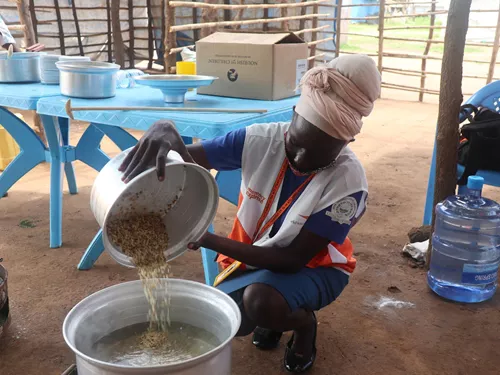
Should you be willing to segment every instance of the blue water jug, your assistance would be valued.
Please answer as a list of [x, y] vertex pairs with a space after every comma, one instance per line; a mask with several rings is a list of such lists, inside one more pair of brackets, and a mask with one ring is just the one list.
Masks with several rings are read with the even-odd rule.
[[500, 205], [494, 201], [481, 196], [484, 180], [481, 176], [469, 176], [466, 194], [449, 197], [443, 202], [436, 205], [436, 216], [435, 227], [432, 239], [432, 249], [430, 267], [427, 278], [429, 287], [440, 296], [454, 301], [470, 303], [481, 302], [491, 298], [496, 290], [499, 264], [500, 260]]

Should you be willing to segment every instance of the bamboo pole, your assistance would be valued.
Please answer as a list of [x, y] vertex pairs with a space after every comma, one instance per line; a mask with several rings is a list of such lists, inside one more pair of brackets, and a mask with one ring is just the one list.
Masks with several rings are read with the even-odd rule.
[[498, 13], [497, 26], [495, 34], [494, 44], [492, 49], [492, 53], [488, 73], [487, 79], [487, 83], [491, 82], [494, 74], [495, 66], [499, 49], [500, 37], [500, 0], [499, 3], [499, 8]]
[[81, 56], [84, 56], [83, 46], [82, 41], [80, 28], [78, 20], [76, 2], [76, 0], [72, 0], [71, 4], [72, 8], [72, 12], [75, 25], [77, 40], [80, 53]]
[[153, 64], [154, 52], [154, 46], [153, 25], [153, 18], [151, 4], [151, 0], [146, 0], [147, 2], [147, 8], [148, 24], [147, 28], [148, 32], [148, 68], [151, 69]]
[[323, 33], [325, 32], [321, 30], [323, 30], [327, 29], [331, 27], [331, 25], [323, 25], [316, 28], [303, 29], [295, 31], [293, 31], [294, 34], [299, 35], [309, 32], [321, 31]]
[[335, 43], [335, 57], [339, 57], [340, 53], [341, 41], [341, 35], [342, 5], [342, 0], [337, 0], [336, 16], [335, 23], [335, 30], [334, 30], [336, 33], [335, 38], [336, 36]]
[[[388, 30], [411, 30], [424, 29], [428, 29], [431, 27], [427, 26], [408, 26], [404, 27], [391, 27], [385, 28], [386, 32]], [[471, 25], [473, 26], [469, 26], [469, 29], [496, 29], [496, 26]], [[436, 29], [446, 29], [446, 26], [434, 26], [431, 28]]]
[[129, 46], [128, 50], [129, 66], [130, 68], [134, 68], [135, 66], [134, 49], [135, 45], [134, 30], [134, 18], [133, 11], [134, 7], [133, 0], [128, 0], [128, 6], [127, 10], [128, 14], [128, 18], [129, 30], [128, 28], [129, 36]]
[[428, 94], [440, 95], [438, 90], [422, 89], [418, 87], [409, 86], [385, 82], [382, 82], [381, 85], [386, 88], [401, 89], [403, 89], [403, 91], [417, 92], [419, 93], [424, 92]]
[[[378, 27], [378, 67], [380, 74], [382, 74], [383, 58], [383, 53], [384, 35], [385, 17], [384, 19], [385, 13], [385, 0], [380, 0], [379, 14]], [[380, 93], [379, 96], [380, 98]]]
[[59, 37], [61, 54], [65, 56], [65, 43], [63, 26], [61, 20], [61, 14], [59, 6], [59, 2], [58, 0], [54, 0], [55, 11], [56, 13], [57, 22], [59, 33]]
[[[277, 18], [269, 19], [258, 19], [243, 21], [233, 21], [213, 22], [209, 22], [197, 24], [193, 24], [179, 25], [171, 27], [172, 32], [191, 30], [198, 29], [203, 29], [215, 27], [227, 26], [240, 25], [238, 24], [245, 25], [258, 24], [262, 23], [265, 24], [277, 22], [281, 22], [285, 20], [282, 16]], [[317, 17], [324, 17], [328, 14], [311, 14], [303, 16], [294, 16], [286, 17], [286, 20], [313, 19]]]
[[[426, 57], [429, 53], [432, 45], [430, 41], [432, 41], [434, 34], [434, 29], [431, 27], [435, 25], [435, 14], [432, 13], [435, 12], [436, 6], [436, 1], [433, 1], [431, 7], [431, 11], [430, 24], [431, 28], [429, 30], [428, 40], [429, 40], [426, 44], [423, 55], [424, 54]], [[421, 71], [426, 71], [427, 59], [422, 59], [421, 64]], [[426, 79], [425, 75], [422, 75], [420, 85], [421, 89], [425, 89], [425, 83]], [[419, 102], [423, 102], [424, 97], [424, 93], [423, 91], [419, 93]]]
[[[166, 17], [167, 9], [166, 0], [161, 0], [161, 42], [163, 45], [164, 53], [163, 58], [164, 62], [163, 60], [164, 71], [167, 72], [167, 47], [166, 43], [167, 33], [168, 28], [166, 24]], [[155, 37], [156, 39], [156, 34]]]
[[307, 43], [311, 50], [311, 55], [314, 50], [315, 53], [315, 46], [317, 46], [317, 45], [325, 42], [330, 41], [334, 39], [333, 37], [328, 37], [330, 38], [326, 38], [319, 40], [314, 40], [310, 42]]
[[166, 5], [166, 30], [169, 30], [165, 35], [166, 40], [164, 41], [165, 49], [165, 53], [164, 57], [165, 63], [165, 73], [171, 73], [171, 71], [176, 65], [176, 53], [170, 53], [170, 51], [176, 48], [176, 33], [171, 30], [171, 28], [175, 23], [175, 8], [170, 6], [170, 0], [167, 0]]
[[[315, 40], [316, 42], [317, 36], [317, 31], [313, 31], [311, 37], [311, 43], [309, 43], [309, 46], [311, 46], [310, 51], [310, 55], [308, 56], [315, 56], [316, 54], [316, 45], [319, 43], [314, 43]], [[312, 23], [312, 29], [317, 29], [318, 27], [318, 18], [313, 18]], [[313, 60], [309, 60], [308, 67], [310, 69], [314, 67], [315, 63], [315, 59], [311, 59]], [[318, 13], [318, 5], [314, 5], [312, 12], [314, 13]]]
[[[432, 75], [439, 76], [442, 74], [439, 72], [434, 72], [424, 71], [424, 72], [417, 70], [400, 69], [396, 68], [383, 67], [383, 71], [385, 71], [388, 73], [403, 75], [407, 75], [405, 73], [411, 74], [413, 76], [419, 77], [423, 75], [427, 76]], [[464, 74], [462, 78], [480, 79], [484, 80], [488, 77], [484, 76], [476, 75], [468, 75]], [[494, 80], [499, 80], [500, 78], [494, 78]]]
[[121, 68], [125, 68], [125, 54], [122, 34], [120, 22], [119, 13], [120, 0], [111, 0], [111, 15], [112, 21], [113, 41], [113, 45], [114, 55], [117, 63]]
[[226, 4], [206, 3], [200, 2], [178, 1], [172, 1], [170, 6], [174, 7], [197, 8], [222, 10], [227, 9], [231, 10], [246, 9], [260, 9], [283, 8], [291, 9], [293, 8], [308, 7], [316, 5], [326, 2], [330, 0], [316, 0], [312, 1], [309, 1], [297, 3], [286, 3], [270, 4], [266, 3], [262, 4], [246, 4], [242, 5], [232, 4]]
[[[434, 205], [455, 193], [457, 180], [457, 145], [459, 141], [459, 112], [463, 97], [461, 87], [463, 67], [462, 62], [464, 55], [465, 43], [471, 5], [471, 0], [451, 0], [445, 37], [445, 47], [443, 56], [437, 128], [436, 145], [436, 171], [434, 197]], [[427, 266], [431, 260], [431, 251], [427, 252]], [[435, 218], [433, 213], [433, 226]]]

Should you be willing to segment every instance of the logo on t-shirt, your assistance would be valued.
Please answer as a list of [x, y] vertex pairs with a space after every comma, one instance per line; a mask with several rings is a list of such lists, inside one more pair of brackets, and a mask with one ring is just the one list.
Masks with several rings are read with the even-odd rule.
[[238, 74], [235, 69], [230, 69], [227, 73], [227, 77], [229, 81], [234, 82], [238, 79]]
[[253, 199], [257, 200], [258, 202], [262, 204], [265, 199], [266, 198], [259, 193], [255, 191], [250, 188], [247, 188], [246, 194], [247, 196], [250, 200]]
[[340, 224], [344, 224], [351, 225], [351, 221], [357, 213], [358, 205], [356, 199], [352, 197], [346, 197], [341, 200], [333, 204], [330, 210], [325, 212], [326, 215], [330, 217], [332, 221], [338, 222]]

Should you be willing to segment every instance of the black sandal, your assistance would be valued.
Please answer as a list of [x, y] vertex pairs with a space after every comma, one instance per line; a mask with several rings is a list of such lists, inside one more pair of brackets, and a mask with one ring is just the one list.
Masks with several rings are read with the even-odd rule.
[[254, 331], [252, 344], [258, 348], [262, 350], [270, 350], [275, 349], [278, 345], [282, 336], [282, 332], [272, 331], [274, 330], [267, 329], [260, 327], [256, 327]]
[[316, 357], [316, 351], [317, 321], [315, 316], [313, 312], [313, 318], [315, 323], [313, 341], [313, 347], [311, 356], [309, 358], [305, 358], [296, 354], [292, 348], [294, 340], [294, 334], [290, 339], [285, 350], [284, 363], [284, 367], [288, 372], [299, 373], [303, 373], [311, 369], [315, 361]]

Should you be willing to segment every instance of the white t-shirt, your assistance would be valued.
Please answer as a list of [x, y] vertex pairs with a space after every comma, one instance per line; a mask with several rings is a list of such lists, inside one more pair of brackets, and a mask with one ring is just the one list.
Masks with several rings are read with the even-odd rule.
[[1, 17], [0, 18], [0, 46], [2, 46], [6, 44], [14, 44], [16, 43], [7, 26]]

